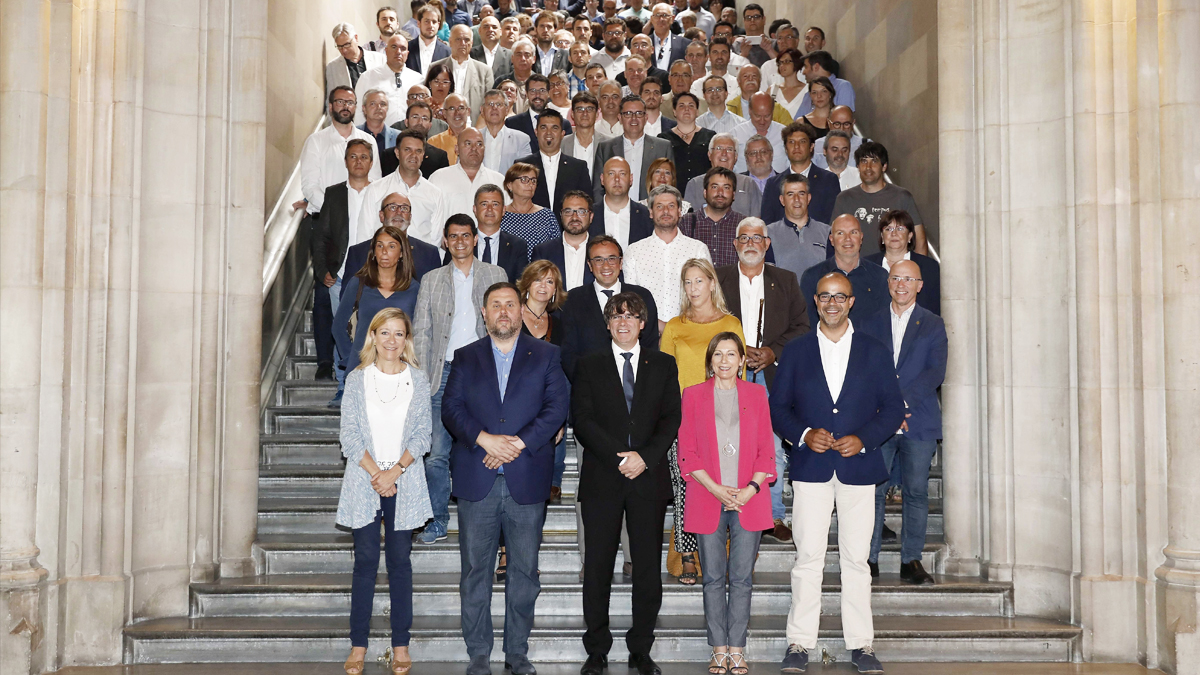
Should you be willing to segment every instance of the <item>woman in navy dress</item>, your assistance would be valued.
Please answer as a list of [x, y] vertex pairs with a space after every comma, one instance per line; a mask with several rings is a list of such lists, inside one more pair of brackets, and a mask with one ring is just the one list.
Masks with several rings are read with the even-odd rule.
[[504, 181], [504, 188], [511, 200], [507, 206], [501, 224], [501, 229], [522, 238], [528, 243], [530, 251], [543, 242], [555, 239], [563, 234], [557, 219], [552, 210], [533, 203], [533, 198], [537, 188], [539, 169], [532, 164], [517, 162], [510, 167], [506, 173]]

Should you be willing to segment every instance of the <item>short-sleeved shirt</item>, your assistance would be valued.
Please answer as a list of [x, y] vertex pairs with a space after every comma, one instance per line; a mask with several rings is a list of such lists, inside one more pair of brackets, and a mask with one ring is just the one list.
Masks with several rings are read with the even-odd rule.
[[840, 192], [835, 201], [833, 212], [834, 217], [848, 213], [853, 214], [860, 223], [863, 234], [860, 255], [864, 257], [881, 251], [879, 220], [889, 210], [895, 209], [907, 211], [915, 225], [922, 225], [923, 221], [911, 194], [907, 189], [891, 184], [886, 184], [882, 190], [874, 193], [868, 193], [860, 186]]

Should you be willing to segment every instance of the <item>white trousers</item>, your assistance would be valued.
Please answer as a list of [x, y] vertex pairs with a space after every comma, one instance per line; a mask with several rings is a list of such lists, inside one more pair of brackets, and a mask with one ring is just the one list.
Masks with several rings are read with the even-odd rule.
[[833, 509], [836, 503], [839, 524], [838, 537], [841, 573], [841, 615], [846, 649], [859, 649], [872, 644], [873, 624], [871, 606], [871, 578], [868, 559], [875, 518], [875, 485], [848, 485], [841, 483], [836, 476], [826, 483], [793, 482], [793, 539], [797, 548], [797, 557], [791, 573], [791, 606], [786, 627], [787, 642], [812, 650], [817, 646], [821, 607], [823, 572]]

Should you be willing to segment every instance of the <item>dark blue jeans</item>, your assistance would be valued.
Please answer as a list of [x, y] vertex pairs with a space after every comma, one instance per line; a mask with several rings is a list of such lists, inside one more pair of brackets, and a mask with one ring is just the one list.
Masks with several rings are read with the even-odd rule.
[[[890, 472], [898, 459], [902, 484], [902, 505], [901, 562], [906, 563], [921, 559], [926, 537], [929, 504], [928, 487], [931, 464], [937, 445], [936, 441], [917, 441], [904, 434], [896, 434], [881, 446], [882, 456]], [[882, 544], [881, 537], [884, 521], [887, 481], [876, 488], [876, 517], [869, 558], [870, 562], [877, 562]]]
[[395, 497], [381, 497], [381, 509], [377, 512], [373, 523], [353, 530], [354, 546], [354, 559], [350, 619], [350, 633], [353, 647], [367, 647], [381, 547], [379, 524], [383, 523], [385, 557], [391, 602], [390, 617], [393, 647], [408, 646], [413, 616], [412, 596], [413, 586], [411, 558], [412, 530], [394, 530]]
[[533, 624], [535, 603], [540, 591], [538, 572], [538, 556], [545, 513], [545, 502], [521, 505], [510, 496], [504, 475], [498, 475], [488, 495], [478, 502], [458, 499], [458, 520], [461, 567], [460, 590], [461, 626], [469, 657], [490, 656], [494, 642], [491, 606], [494, 573], [501, 528], [507, 545], [507, 573], [505, 587], [504, 654], [527, 656], [529, 635]]
[[449, 502], [451, 490], [451, 482], [449, 466], [449, 457], [452, 445], [452, 438], [443, 425], [441, 411], [443, 395], [451, 368], [451, 362], [444, 362], [441, 379], [432, 395], [431, 402], [432, 424], [433, 431], [430, 452], [425, 459], [425, 471], [434, 519], [445, 529], [449, 522]]

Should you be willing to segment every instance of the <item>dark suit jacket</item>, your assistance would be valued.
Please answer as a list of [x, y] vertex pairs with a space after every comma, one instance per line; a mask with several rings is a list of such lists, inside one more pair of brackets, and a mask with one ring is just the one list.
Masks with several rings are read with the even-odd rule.
[[[662, 89], [662, 94], [667, 94], [671, 92], [667, 70], [656, 67], [652, 65], [647, 70], [647, 78], [652, 78], [660, 82]], [[629, 86], [624, 72], [617, 74], [616, 80], [622, 87]], [[631, 92], [636, 94], [639, 92]]]
[[[899, 358], [896, 363], [896, 371], [901, 391], [911, 417], [907, 418], [908, 429], [905, 433], [913, 440], [932, 441], [942, 438], [941, 411], [936, 392], [944, 380], [947, 361], [948, 342], [943, 319], [917, 304], [909, 318], [902, 340]], [[888, 346], [892, 345], [892, 310], [890, 305], [861, 322], [861, 330]]]
[[[840, 182], [836, 174], [812, 164], [809, 171], [809, 186], [811, 199], [808, 210], [809, 216], [815, 220], [825, 223], [831, 222], [835, 200], [841, 191]], [[779, 174], [768, 179], [763, 192], [761, 218], [768, 223], [774, 223], [784, 217], [784, 209], [779, 200], [783, 178], [788, 174]]]
[[348, 186], [346, 181], [326, 187], [322, 210], [312, 221], [312, 235], [310, 243], [310, 251], [313, 268], [314, 279], [320, 281], [328, 274], [335, 275], [342, 265], [343, 258], [346, 252], [349, 237], [350, 217], [348, 211]]
[[[576, 364], [581, 357], [595, 351], [608, 348], [611, 338], [594, 286], [585, 286], [569, 293], [561, 312], [564, 337], [562, 342], [563, 368], [569, 378], [573, 378]], [[643, 351], [658, 351], [659, 336], [657, 308], [649, 289], [622, 282], [620, 290], [638, 293], [647, 306], [649, 318], [639, 338]]]
[[[569, 61], [569, 51], [565, 50], [558, 50], [554, 57], [552, 64], [552, 70], [562, 70], [570, 72], [572, 67]], [[542, 72], [541, 66], [540, 55], [536, 46], [535, 46], [533, 71], [549, 77], [550, 72]]]
[[491, 337], [487, 336], [455, 351], [442, 403], [442, 420], [453, 439], [450, 457], [453, 493], [459, 500], [480, 501], [488, 495], [495, 481], [497, 470], [489, 469], [482, 463], [486, 452], [475, 442], [480, 432], [519, 436], [526, 447], [514, 461], [504, 465], [507, 488], [518, 504], [535, 504], [549, 499], [554, 468], [555, 436], [566, 420], [568, 411], [568, 384], [561, 367], [558, 347], [521, 333], [514, 347], [515, 353], [506, 389], [501, 399]]
[[[427, 273], [442, 266], [437, 247], [431, 245], [415, 238], [409, 238], [410, 245], [412, 245], [416, 279], [419, 280]], [[348, 279], [356, 275], [366, 263], [371, 240], [368, 240], [350, 247], [347, 252], [345, 278]], [[342, 284], [342, 295], [344, 295], [346, 284]]]
[[[498, 44], [496, 53], [491, 67], [493, 76], [493, 83], [496, 78], [502, 78], [508, 76], [512, 73], [513, 69], [511, 61], [511, 50]], [[486, 59], [482, 43], [477, 40], [473, 46], [469, 54], [470, 58], [481, 62], [486, 65]]]
[[[508, 117], [505, 122], [505, 126], [516, 130], [526, 134], [530, 140], [530, 148], [533, 153], [538, 153], [540, 149], [539, 143], [536, 135], [533, 121], [527, 112]], [[572, 133], [572, 127], [569, 121], [563, 119], [564, 135], [568, 135]], [[586, 168], [586, 161], [584, 165]]]
[[447, 153], [436, 147], [426, 143], [425, 146], [425, 153], [420, 170], [423, 177], [428, 180], [431, 175], [436, 171], [442, 168], [446, 168], [450, 165]]
[[[764, 281], [763, 346], [771, 348], [776, 357], [776, 363], [768, 364], [764, 370], [768, 387], [773, 383], [778, 360], [784, 348], [790, 341], [807, 333], [810, 327], [805, 303], [801, 294], [797, 277], [793, 272], [771, 265], [766, 265], [763, 271]], [[742, 320], [742, 313], [738, 264], [716, 268], [718, 282], [724, 294], [729, 312]], [[748, 341], [753, 336], [747, 335]]]
[[[630, 200], [630, 215], [629, 236], [628, 240], [630, 244], [653, 235], [654, 228], [648, 208], [638, 202]], [[593, 221], [589, 228], [590, 236], [598, 236], [604, 234], [611, 234], [606, 228], [603, 197], [595, 202], [593, 209]]]
[[661, 125], [661, 132], [666, 132], [672, 129], [677, 126], [677, 121], [669, 118], [664, 115], [660, 115]]
[[[917, 296], [917, 304], [940, 316], [940, 266], [938, 262], [930, 257], [911, 252], [910, 259], [917, 264], [921, 272], [923, 282], [922, 289]], [[866, 259], [882, 266], [884, 255], [883, 251], [866, 257]]]
[[[656, 44], [654, 47], [652, 57], [654, 61], [653, 65], [656, 69], [660, 69], [665, 71], [669, 70], [670, 65], [677, 60], [685, 58], [686, 50], [691, 43], [691, 41], [674, 34], [672, 35], [670, 52], [667, 56], [664, 62], [660, 62], [658, 55], [658, 50]], [[652, 46], [656, 41], [656, 37], [651, 33]], [[668, 93], [668, 90], [664, 89], [664, 94]]]
[[[630, 197], [639, 200], [647, 199], [648, 193], [646, 186], [646, 171], [653, 160], [660, 157], [666, 157], [674, 163], [674, 154], [670, 141], [660, 138], [643, 135], [642, 167], [630, 167], [631, 172], [637, 173], [640, 177], [638, 195], [630, 194]], [[604, 190], [601, 181], [604, 166], [608, 159], [619, 156], [624, 158], [624, 136], [619, 136], [598, 143], [595, 152], [593, 166], [600, 168], [593, 178], [594, 200], [599, 201], [603, 198]]]
[[588, 179], [588, 171], [586, 162], [567, 155], [560, 151], [558, 155], [559, 167], [552, 203], [547, 187], [541, 153], [535, 149], [532, 154], [520, 158], [516, 161], [531, 164], [537, 167], [539, 171], [537, 187], [533, 199], [534, 203], [544, 207], [551, 208], [555, 214], [560, 213], [564, 194], [571, 190], [581, 190], [585, 192], [591, 189]]
[[[420, 73], [424, 72], [421, 67], [419, 46], [421, 37], [417, 36], [408, 43], [408, 54], [406, 65], [409, 68]], [[448, 45], [435, 37], [435, 44], [432, 59], [428, 64], [424, 64], [426, 68], [434, 62], [451, 56], [451, 51]]]
[[[886, 481], [890, 477], [878, 447], [895, 433], [904, 419], [904, 400], [898, 383], [890, 349], [862, 331], [856, 330], [853, 336], [844, 383], [836, 402], [831, 397], [823, 367], [818, 342], [818, 328], [791, 342], [784, 350], [769, 399], [774, 432], [793, 444], [791, 480], [820, 483], [829, 481], [835, 473], [842, 483], [852, 485], [873, 485]], [[832, 449], [822, 453], [813, 452], [801, 440], [806, 428], [824, 428], [837, 439], [850, 435], [858, 436], [865, 451], [847, 458]]]
[[[572, 416], [576, 437], [584, 448], [578, 495], [579, 500], [618, 499], [632, 491], [644, 499], [667, 500], [672, 497], [668, 452], [679, 430], [681, 411], [677, 366], [673, 358], [661, 352], [642, 349], [639, 356], [632, 405], [627, 408], [620, 374], [611, 349], [602, 349], [579, 360], [571, 389]], [[622, 475], [618, 468], [621, 459], [616, 453], [637, 451], [647, 465], [646, 470], [632, 481]]]
[[[501, 231], [499, 239], [499, 253], [495, 259], [497, 265], [504, 270], [510, 282], [515, 284], [520, 277], [530, 258], [528, 243], [523, 238], [505, 231]], [[442, 264], [450, 264], [450, 258], [448, 250], [443, 257]], [[478, 234], [481, 239], [484, 235]]]
[[[849, 314], [851, 321], [858, 321], [876, 312], [890, 302], [890, 296], [887, 285], [887, 273], [882, 267], [861, 257], [859, 266], [846, 275], [851, 282], [854, 295], [854, 304]], [[808, 308], [809, 324], [815, 327], [819, 321], [814, 297], [818, 282], [825, 274], [839, 270], [835, 258], [831, 257], [822, 262], [809, 268], [800, 277], [801, 292]]]
[[[554, 263], [565, 280], [565, 258], [563, 236], [544, 242], [534, 248], [530, 257], [531, 261], [548, 260]], [[589, 267], [585, 262], [582, 288], [590, 287], [594, 283], [595, 278]]]

